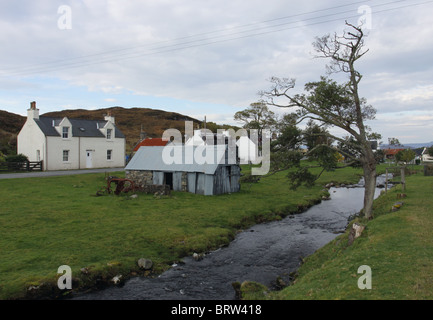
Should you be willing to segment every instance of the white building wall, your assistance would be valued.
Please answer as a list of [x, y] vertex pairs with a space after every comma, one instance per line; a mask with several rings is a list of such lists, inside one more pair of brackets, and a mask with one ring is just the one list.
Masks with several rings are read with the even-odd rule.
[[251, 141], [248, 137], [244, 136], [241, 136], [236, 143], [238, 147], [238, 155], [241, 162], [242, 163], [244, 163], [255, 162], [257, 158], [257, 147], [255, 143]]
[[[26, 155], [30, 161], [37, 161], [44, 160], [45, 150], [45, 136], [39, 128], [38, 124], [32, 119], [28, 119], [17, 136], [17, 153]], [[38, 160], [38, 154], [40, 158]]]
[[[62, 139], [58, 137], [47, 137], [48, 144], [47, 153], [48, 162], [47, 165], [47, 170], [61, 170], [99, 168], [118, 167], [125, 167], [125, 144], [124, 139], [114, 139], [108, 142], [105, 138], [83, 137], [74, 137], [70, 139]], [[68, 150], [68, 160], [64, 162], [63, 155], [63, 150]], [[107, 159], [107, 150], [112, 150], [110, 160]], [[91, 160], [88, 159], [88, 154], [90, 153]]]
[[[82, 137], [80, 143], [80, 163], [82, 169], [87, 168], [124, 167], [125, 165], [125, 139], [116, 138], [109, 140], [102, 138], [86, 138]], [[112, 150], [111, 155], [111, 160], [107, 160], [107, 150]], [[89, 151], [91, 154], [91, 164], [87, 158], [87, 154]]]
[[431, 156], [427, 154], [423, 154], [422, 157], [422, 161], [425, 162], [433, 162], [433, 157], [431, 157]]
[[[63, 139], [60, 137], [49, 136], [45, 139], [47, 140], [46, 157], [46, 170], [62, 170], [79, 169], [78, 142], [79, 138], [75, 138]], [[63, 156], [63, 151], [65, 150], [69, 151], [67, 161], [64, 161]]]

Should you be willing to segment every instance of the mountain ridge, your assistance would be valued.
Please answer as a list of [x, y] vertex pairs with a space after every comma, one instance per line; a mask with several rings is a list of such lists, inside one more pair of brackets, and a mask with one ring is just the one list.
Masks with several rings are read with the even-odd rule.
[[381, 144], [380, 149], [405, 149], [409, 148], [411, 149], [415, 149], [433, 146], [433, 141], [429, 142], [421, 143], [406, 143], [398, 145]]

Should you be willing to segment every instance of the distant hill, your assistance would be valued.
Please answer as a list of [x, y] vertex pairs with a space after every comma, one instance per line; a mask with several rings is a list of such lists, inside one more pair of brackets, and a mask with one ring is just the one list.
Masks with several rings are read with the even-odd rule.
[[428, 142], [426, 143], [414, 143], [404, 144], [405, 147], [414, 149], [426, 147], [429, 147], [433, 145], [433, 142]]
[[141, 129], [146, 133], [146, 137], [161, 137], [164, 131], [170, 128], [177, 129], [184, 134], [185, 121], [193, 121], [195, 128], [201, 125], [202, 122], [194, 118], [177, 113], [147, 108], [134, 108], [112, 107], [103, 109], [93, 110], [75, 109], [77, 110], [67, 110], [45, 113], [40, 116], [55, 117], [65, 117], [79, 119], [88, 119], [93, 120], [104, 119], [104, 116], [110, 112], [115, 119], [115, 123], [120, 130], [126, 135], [126, 151], [129, 152], [140, 139]]
[[26, 120], [26, 117], [16, 114], [1, 110], [0, 111], [0, 151], [4, 154], [10, 154], [16, 152], [16, 139], [18, 134]]
[[[126, 136], [126, 152], [129, 153], [140, 140], [141, 129], [146, 133], [146, 137], [160, 138], [166, 129], [176, 129], [180, 131], [184, 134], [185, 128], [185, 121], [193, 121], [194, 129], [203, 127], [203, 122], [188, 116], [173, 112], [147, 108], [125, 108], [116, 106], [97, 110], [87, 110], [83, 109], [67, 110], [45, 113], [40, 116], [55, 117], [65, 117], [79, 119], [89, 119], [94, 120], [101, 119], [110, 112], [115, 118], [115, 122], [118, 127]], [[26, 117], [0, 110], [0, 150], [13, 147], [16, 152], [16, 137], [26, 120]], [[210, 122], [206, 126], [214, 132], [219, 128], [226, 128], [232, 126], [220, 125]], [[12, 140], [12, 144], [8, 143]]]

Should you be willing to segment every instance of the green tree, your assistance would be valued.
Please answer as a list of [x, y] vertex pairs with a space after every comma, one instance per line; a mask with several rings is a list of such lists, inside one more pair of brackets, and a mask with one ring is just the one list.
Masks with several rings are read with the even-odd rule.
[[301, 129], [296, 126], [296, 117], [292, 114], [287, 114], [279, 121], [277, 121], [276, 126], [278, 133], [277, 138], [272, 141], [271, 146], [271, 152], [280, 152], [290, 150], [299, 150], [303, 143], [303, 133]]
[[308, 121], [307, 125], [303, 132], [305, 146], [306, 146], [308, 150], [312, 150], [315, 146], [320, 145], [326, 145], [330, 146], [334, 140], [327, 134], [329, 133], [326, 128], [326, 127], [321, 126], [316, 123], [312, 120]]
[[414, 151], [411, 149], [403, 149], [405, 150], [400, 150], [396, 155], [395, 157], [397, 162], [404, 162], [406, 165], [414, 159], [416, 155]]
[[296, 114], [285, 114], [282, 119], [278, 121], [276, 125], [279, 135], [271, 143], [271, 166], [269, 176], [275, 173], [286, 169], [292, 166], [299, 166], [302, 156], [300, 149], [303, 143], [303, 133], [301, 129], [296, 126]]
[[[290, 94], [290, 90], [295, 87], [295, 80], [286, 78], [281, 79], [276, 77], [271, 78], [272, 89], [261, 93], [267, 104], [274, 106], [295, 109], [298, 117], [298, 122], [308, 119], [314, 120], [320, 124], [338, 128], [346, 131], [352, 139], [344, 139], [328, 133], [326, 135], [338, 142], [358, 151], [359, 155], [358, 160], [362, 166], [365, 184], [364, 203], [363, 212], [366, 218], [371, 219], [373, 215], [373, 203], [376, 184], [376, 160], [369, 139], [371, 135], [370, 129], [365, 125], [364, 121], [374, 119], [376, 110], [365, 102], [367, 101], [359, 95], [359, 86], [362, 76], [355, 66], [356, 62], [369, 51], [364, 49], [364, 33], [362, 29], [346, 22], [349, 29], [341, 36], [335, 35], [328, 35], [316, 39], [314, 46], [320, 57], [330, 59], [330, 63], [327, 67], [329, 74], [336, 72], [342, 72], [348, 74], [348, 81], [342, 84], [322, 76], [320, 81], [307, 83], [304, 88], [305, 94]], [[324, 144], [319, 144], [315, 149], [324, 147], [339, 151], [337, 147]]]
[[[292, 190], [303, 184], [310, 186], [318, 179], [325, 170], [333, 170], [337, 164], [339, 154], [333, 149], [329, 147], [332, 140], [327, 135], [327, 130], [311, 121], [308, 123], [306, 128], [302, 131], [297, 125], [297, 115], [294, 113], [284, 115], [282, 120], [278, 121], [277, 128], [279, 128], [279, 136], [271, 144], [271, 169], [269, 175], [290, 168], [297, 170], [291, 170], [288, 175]], [[322, 167], [322, 171], [318, 174], [311, 174], [309, 169], [317, 167]], [[313, 164], [306, 165], [300, 161], [306, 157]], [[302, 149], [303, 146], [308, 146], [309, 150]]]
[[234, 120], [243, 123], [243, 129], [257, 129], [260, 137], [263, 129], [270, 129], [271, 131], [275, 131], [276, 120], [276, 116], [274, 112], [270, 110], [265, 103], [261, 102], [255, 102], [250, 105], [250, 107], [242, 111], [236, 112], [234, 116]]
[[392, 137], [390, 138], [388, 138], [388, 144], [391, 146], [401, 146], [401, 144], [398, 138]]

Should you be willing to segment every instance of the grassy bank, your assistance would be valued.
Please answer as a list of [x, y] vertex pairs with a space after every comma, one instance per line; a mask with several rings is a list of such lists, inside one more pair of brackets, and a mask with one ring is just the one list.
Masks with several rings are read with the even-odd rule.
[[[276, 219], [291, 213], [299, 212], [319, 201], [323, 193], [323, 184], [333, 181], [357, 182], [360, 170], [348, 168], [323, 175], [317, 186], [310, 189], [300, 188], [295, 192], [290, 190], [287, 182], [286, 173], [282, 172], [253, 184], [244, 184], [240, 193], [217, 196], [203, 196], [186, 193], [174, 192], [171, 196], [163, 197], [141, 194], [135, 199], [125, 196], [108, 195], [97, 197], [95, 192], [106, 183], [104, 174], [90, 174], [56, 177], [12, 179], [0, 180], [0, 299], [35, 297], [40, 294], [57, 295], [57, 268], [62, 265], [68, 265], [72, 268], [73, 288], [84, 288], [109, 281], [113, 276], [120, 274], [125, 278], [129, 274], [152, 275], [137, 268], [137, 260], [143, 257], [154, 261], [153, 273], [159, 273], [166, 269], [174, 262], [194, 252], [203, 252], [228, 244], [239, 230], [258, 222]], [[86, 273], [81, 272], [82, 267], [87, 269]]]
[[[263, 288], [257, 289], [257, 285], [245, 286], [244, 298], [275, 299], [370, 299], [380, 300], [433, 299], [433, 293], [433, 225], [433, 178], [418, 174], [407, 177], [406, 198], [397, 199], [397, 195], [403, 192], [400, 184], [375, 201], [374, 208], [374, 220], [368, 221], [358, 218], [356, 222], [367, 226], [360, 237], [356, 239], [352, 245], [348, 246], [348, 232], [338, 237], [333, 241], [306, 259], [304, 264], [300, 267], [295, 283], [279, 292], [263, 295]], [[371, 270], [371, 280], [372, 288], [361, 290], [358, 286], [358, 281], [364, 284], [364, 271], [358, 272], [358, 268], [364, 265], [369, 266]], [[397, 202], [404, 202], [399, 210], [392, 212], [391, 208]]]

